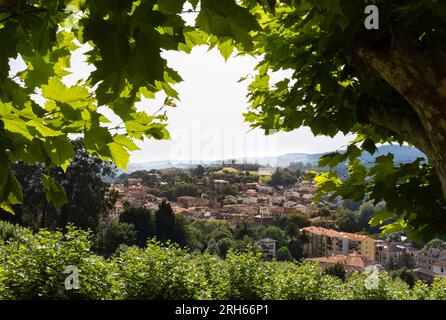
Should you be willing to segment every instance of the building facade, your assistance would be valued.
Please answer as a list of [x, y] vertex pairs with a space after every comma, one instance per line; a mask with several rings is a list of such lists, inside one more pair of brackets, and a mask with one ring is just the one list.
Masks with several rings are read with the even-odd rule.
[[375, 257], [375, 250], [374, 239], [367, 236], [337, 231], [335, 230], [312, 226], [301, 229], [308, 237], [308, 241], [304, 246], [305, 254], [310, 257], [319, 257], [337, 255], [341, 254], [345, 255], [356, 252], [370, 260], [374, 261]]
[[270, 238], [266, 238], [257, 242], [257, 243], [262, 250], [266, 259], [270, 260], [277, 257], [277, 242], [279, 241]]
[[405, 254], [411, 264], [415, 265], [416, 261], [416, 257], [420, 251], [414, 247], [408, 244], [402, 243], [382, 241], [383, 240], [376, 240], [375, 243], [375, 260], [384, 266], [393, 265], [399, 262], [400, 258], [401, 259]]

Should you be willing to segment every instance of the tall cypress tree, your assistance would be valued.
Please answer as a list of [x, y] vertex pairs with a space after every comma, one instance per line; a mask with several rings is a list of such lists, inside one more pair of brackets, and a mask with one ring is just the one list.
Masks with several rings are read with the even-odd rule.
[[155, 218], [156, 226], [156, 233], [158, 240], [164, 242], [171, 238], [171, 241], [175, 232], [175, 217], [171, 205], [165, 199], [159, 204], [159, 208], [156, 214], [156, 220]]

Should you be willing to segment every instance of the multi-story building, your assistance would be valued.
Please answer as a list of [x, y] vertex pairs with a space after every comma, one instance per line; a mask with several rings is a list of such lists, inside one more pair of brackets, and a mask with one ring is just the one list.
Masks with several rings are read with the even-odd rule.
[[269, 260], [270, 260], [276, 257], [277, 255], [276, 249], [278, 241], [270, 238], [266, 238], [257, 242], [257, 244], [262, 250], [266, 259]]
[[242, 196], [242, 200], [243, 204], [253, 205], [257, 204], [257, 199], [258, 201], [257, 197], [249, 196]]
[[375, 243], [375, 260], [384, 266], [397, 263], [402, 256], [406, 254], [414, 266], [416, 261], [416, 257], [420, 250], [406, 243], [388, 242], [381, 240], [376, 240]]
[[446, 273], [446, 250], [438, 248], [429, 248], [431, 249], [421, 251], [415, 258], [417, 268], [414, 271], [418, 279], [426, 281], [432, 281], [434, 278], [444, 276]]
[[298, 204], [294, 206], [295, 210], [300, 212], [306, 215], [310, 215], [309, 214], [308, 210], [306, 206], [302, 204]]
[[274, 218], [278, 218], [285, 217], [291, 214], [295, 210], [292, 208], [275, 206], [270, 208], [270, 215]]
[[301, 180], [303, 181], [298, 182], [295, 187], [296, 191], [297, 191], [300, 193], [306, 194], [308, 193], [313, 194], [316, 190], [316, 188], [313, 181], [305, 180]]
[[277, 194], [272, 196], [272, 203], [275, 205], [284, 205], [286, 201], [286, 197], [282, 194]]
[[243, 204], [230, 204], [228, 205], [224, 205], [221, 209], [220, 207], [220, 212], [223, 213], [233, 214], [242, 213], [248, 214], [253, 216], [257, 214], [258, 210], [256, 206], [251, 206]]
[[254, 217], [252, 215], [245, 213], [236, 213], [232, 214], [228, 214], [223, 218], [233, 223], [242, 222], [246, 222], [251, 223], [254, 221]]
[[256, 188], [259, 193], [268, 194], [272, 193], [274, 189], [273, 188], [273, 187], [268, 186], [264, 185], [260, 185], [258, 183]]
[[368, 236], [336, 231], [336, 230], [322, 228], [320, 227], [311, 226], [302, 229], [309, 237], [308, 241], [304, 246], [305, 254], [311, 257], [319, 257], [336, 255], [341, 254], [345, 255], [356, 252], [372, 261], [375, 259], [375, 250], [374, 239]]
[[335, 227], [336, 221], [331, 219], [330, 217], [324, 216], [319, 216], [312, 218], [308, 219], [312, 226], [317, 226], [325, 228]]
[[272, 205], [271, 197], [267, 196], [261, 196], [263, 197], [258, 197], [257, 199], [257, 203], [259, 206], [263, 206], [267, 207]]
[[181, 196], [183, 197], [178, 197], [177, 200], [178, 205], [179, 205], [185, 208], [196, 207], [201, 207], [208, 206], [209, 204], [209, 200], [204, 198], [199, 198], [187, 196]]

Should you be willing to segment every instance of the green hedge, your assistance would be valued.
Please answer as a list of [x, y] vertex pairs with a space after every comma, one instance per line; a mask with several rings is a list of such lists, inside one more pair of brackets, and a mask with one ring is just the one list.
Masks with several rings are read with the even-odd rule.
[[[149, 242], [146, 249], [131, 247], [120, 248], [116, 254], [107, 260], [94, 254], [92, 250], [91, 234], [71, 227], [67, 233], [42, 231], [34, 235], [25, 229], [1, 223], [0, 229], [0, 250], [0, 299], [446, 299], [446, 279], [436, 280], [430, 287], [418, 281], [412, 290], [402, 281], [398, 279], [393, 280], [385, 273], [380, 273], [378, 284], [374, 289], [368, 289], [365, 284], [366, 274], [354, 274], [344, 283], [338, 278], [325, 274], [317, 264], [306, 262], [299, 264], [289, 262], [267, 262], [253, 252], [236, 253], [230, 252], [225, 260], [206, 254], [191, 254], [171, 244], [161, 244], [154, 241]], [[63, 271], [67, 265], [76, 265], [79, 269], [79, 289], [66, 290], [64, 284], [66, 276]]]

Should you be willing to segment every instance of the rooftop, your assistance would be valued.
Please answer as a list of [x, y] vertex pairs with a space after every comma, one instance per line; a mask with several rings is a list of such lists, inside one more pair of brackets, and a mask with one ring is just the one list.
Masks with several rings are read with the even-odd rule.
[[438, 261], [434, 263], [433, 264], [433, 265], [442, 267], [446, 267], [446, 260], [440, 260], [442, 261]]
[[356, 268], [364, 269], [368, 266], [374, 264], [374, 262], [359, 254], [355, 252], [351, 254], [345, 255], [337, 255], [325, 257], [307, 259], [310, 261], [318, 262], [324, 264], [335, 264], [340, 263], [346, 266]]
[[265, 239], [261, 239], [260, 242], [268, 243], [275, 242], [275, 243], [279, 241], [276, 240], [271, 238], [263, 238]]
[[341, 232], [331, 229], [326, 229], [321, 227], [311, 226], [310, 227], [306, 227], [302, 229], [306, 231], [308, 231], [307, 232], [320, 235], [324, 235], [333, 238], [345, 238], [354, 241], [362, 241], [366, 239], [369, 239], [370, 237], [363, 235], [355, 234], [351, 233]]

